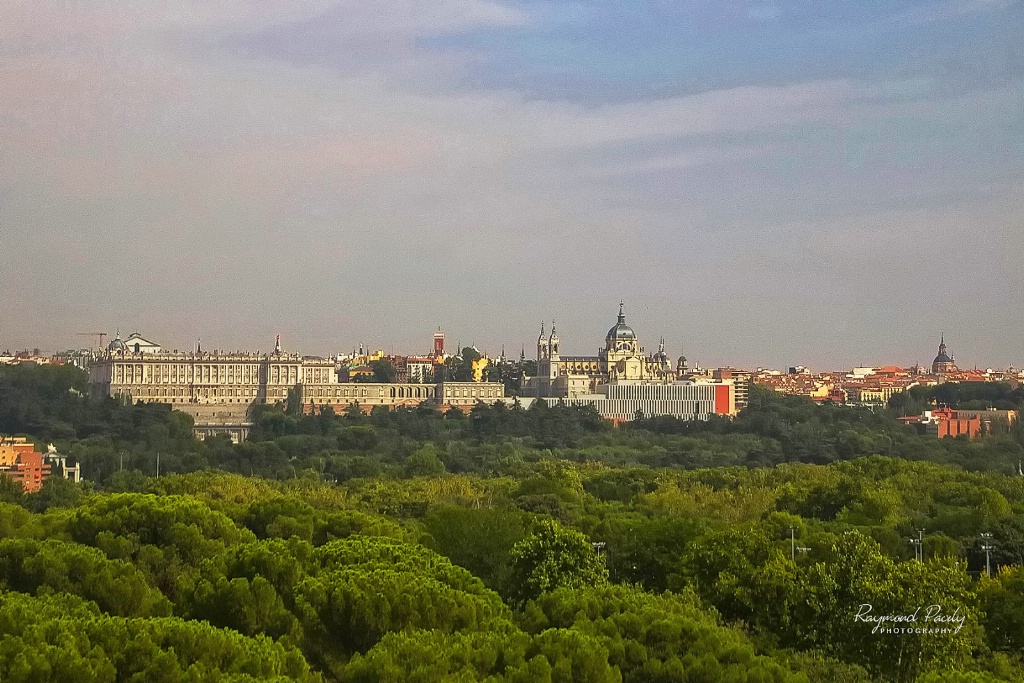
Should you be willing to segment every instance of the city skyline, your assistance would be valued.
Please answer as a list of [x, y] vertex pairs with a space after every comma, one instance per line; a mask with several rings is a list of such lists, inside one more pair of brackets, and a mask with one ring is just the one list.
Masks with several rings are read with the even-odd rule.
[[[104, 348], [116, 338], [124, 340], [135, 333], [160, 345], [165, 351], [174, 350], [187, 353], [196, 351], [198, 346], [205, 353], [216, 351], [220, 353], [249, 352], [264, 354], [272, 353], [277, 342], [284, 352], [312, 356], [344, 356], [360, 350], [367, 355], [383, 351], [386, 355], [409, 356], [432, 356], [433, 332], [445, 333], [445, 354], [460, 354], [462, 347], [475, 347], [483, 354], [493, 358], [499, 357], [503, 351], [508, 360], [517, 360], [522, 351], [528, 360], [536, 360], [536, 329], [529, 340], [501, 343], [496, 349], [449, 335], [440, 327], [434, 329], [423, 348], [402, 348], [391, 345], [376, 344], [365, 340], [299, 348], [282, 341], [278, 332], [270, 342], [249, 347], [220, 345], [208, 338], [205, 343], [200, 336], [190, 343], [166, 342], [163, 337], [134, 329], [130, 332], [124, 332], [118, 326], [113, 334], [104, 334]], [[851, 368], [897, 366], [909, 369], [916, 364], [925, 369], [931, 364], [931, 356], [945, 340], [946, 335], [940, 332], [939, 341], [919, 359], [909, 362], [889, 358], [875, 359], [871, 362], [855, 362], [842, 365], [833, 364], [813, 365], [798, 359], [777, 364], [763, 363], [744, 364], [727, 359], [705, 361], [688, 352], [686, 347], [674, 352], [670, 341], [662, 336], [652, 345], [642, 327], [629, 320], [630, 326], [637, 328], [644, 355], [650, 356], [655, 353], [660, 342], [665, 343], [665, 352], [674, 364], [679, 355], [686, 356], [689, 366], [698, 365], [703, 368], [732, 367], [745, 369], [784, 370], [791, 367], [798, 366], [821, 372], [840, 371]], [[1013, 360], [1001, 365], [973, 363], [970, 358], [961, 357], [956, 347], [946, 343], [961, 370], [980, 369], [1004, 370], [1010, 366], [1021, 368], [1024, 364]], [[563, 356], [587, 355], [594, 353], [597, 347], [589, 348], [570, 338], [563, 324], [558, 324]], [[37, 348], [44, 355], [76, 349], [96, 348], [96, 334], [79, 333], [73, 338], [84, 341], [80, 344], [50, 349], [32, 345], [23, 348]], [[6, 346], [0, 338], [0, 351], [20, 352], [24, 349]], [[558, 320], [541, 321], [548, 335], [552, 331], [551, 324]]]
[[997, 367], [1023, 362], [1024, 306], [1024, 4], [1016, 0], [932, 0], [858, 4], [788, 0], [622, 4], [603, 2], [307, 0], [271, 5], [247, 0], [115, 3], [36, 1], [7, 7], [0, 28], [0, 243], [6, 255], [0, 267], [0, 347], [58, 350], [82, 345], [81, 331], [138, 331], [175, 347], [201, 339], [212, 348], [267, 348], [276, 333], [305, 353], [339, 352], [358, 344], [417, 353], [439, 325], [456, 341], [511, 355], [532, 345], [540, 319], [556, 319], [566, 352], [593, 354], [620, 298], [649, 352], [663, 336], [670, 352], [707, 365], [840, 367], [929, 361], [941, 334], [964, 366]]

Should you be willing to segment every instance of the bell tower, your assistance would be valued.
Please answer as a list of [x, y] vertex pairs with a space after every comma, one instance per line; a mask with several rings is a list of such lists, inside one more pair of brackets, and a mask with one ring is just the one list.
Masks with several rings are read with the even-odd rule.
[[550, 335], [547, 340], [548, 354], [548, 376], [551, 381], [558, 377], [559, 373], [560, 358], [559, 353], [559, 340], [556, 333], [554, 320], [552, 326]]

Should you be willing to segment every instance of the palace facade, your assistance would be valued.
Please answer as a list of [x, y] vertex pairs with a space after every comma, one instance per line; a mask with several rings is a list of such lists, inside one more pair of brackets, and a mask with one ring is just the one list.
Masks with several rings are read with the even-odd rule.
[[90, 365], [91, 394], [96, 397], [110, 396], [134, 403], [162, 403], [193, 416], [195, 433], [199, 438], [224, 432], [237, 442], [246, 439], [253, 422], [253, 408], [258, 405], [283, 405], [296, 400], [307, 414], [329, 407], [339, 413], [354, 404], [366, 412], [377, 406], [392, 408], [430, 403], [444, 409], [451, 407], [467, 410], [480, 401], [488, 403], [504, 400], [504, 386], [500, 383], [477, 382], [424, 384], [339, 382], [336, 359], [299, 355], [282, 351], [279, 336], [273, 353], [202, 351], [188, 352], [168, 351], [135, 335], [124, 341], [118, 335]]
[[108, 396], [134, 402], [170, 404], [172, 408], [193, 415], [197, 437], [226, 432], [235, 441], [245, 440], [252, 423], [252, 408], [257, 405], [285, 404], [296, 387], [337, 385], [336, 363], [333, 359], [298, 355], [281, 351], [279, 336], [273, 353], [202, 351], [188, 352], [166, 351], [152, 342], [146, 347], [126, 344], [118, 335], [90, 365], [91, 392], [95, 396]]
[[416, 384], [355, 382], [337, 384], [329, 387], [311, 386], [302, 387], [302, 408], [306, 413], [317, 412], [327, 406], [337, 413], [347, 410], [354, 404], [365, 413], [379, 406], [388, 408], [413, 407], [425, 402], [443, 410], [452, 407], [467, 411], [479, 402], [490, 404], [504, 400], [504, 385], [499, 382], [445, 382], [434, 384]]

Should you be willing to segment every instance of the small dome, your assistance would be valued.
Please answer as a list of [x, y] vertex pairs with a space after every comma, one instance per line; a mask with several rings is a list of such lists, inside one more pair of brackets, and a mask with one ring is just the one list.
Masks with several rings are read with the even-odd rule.
[[119, 332], [112, 341], [108, 344], [107, 349], [109, 351], [125, 351], [127, 347], [125, 343], [121, 340]]
[[935, 357], [933, 363], [949, 363], [953, 362], [952, 358], [945, 353], [941, 353]]

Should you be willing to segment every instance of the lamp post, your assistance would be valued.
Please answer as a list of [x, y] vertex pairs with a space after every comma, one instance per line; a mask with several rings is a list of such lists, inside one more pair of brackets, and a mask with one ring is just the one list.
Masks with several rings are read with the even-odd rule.
[[982, 541], [981, 549], [985, 552], [986, 560], [986, 576], [991, 577], [990, 553], [994, 548], [992, 541], [993, 535], [990, 533], [982, 533], [980, 534]]
[[911, 537], [908, 542], [914, 547], [916, 560], [923, 562], [923, 535], [924, 529], [917, 529], [917, 538]]

